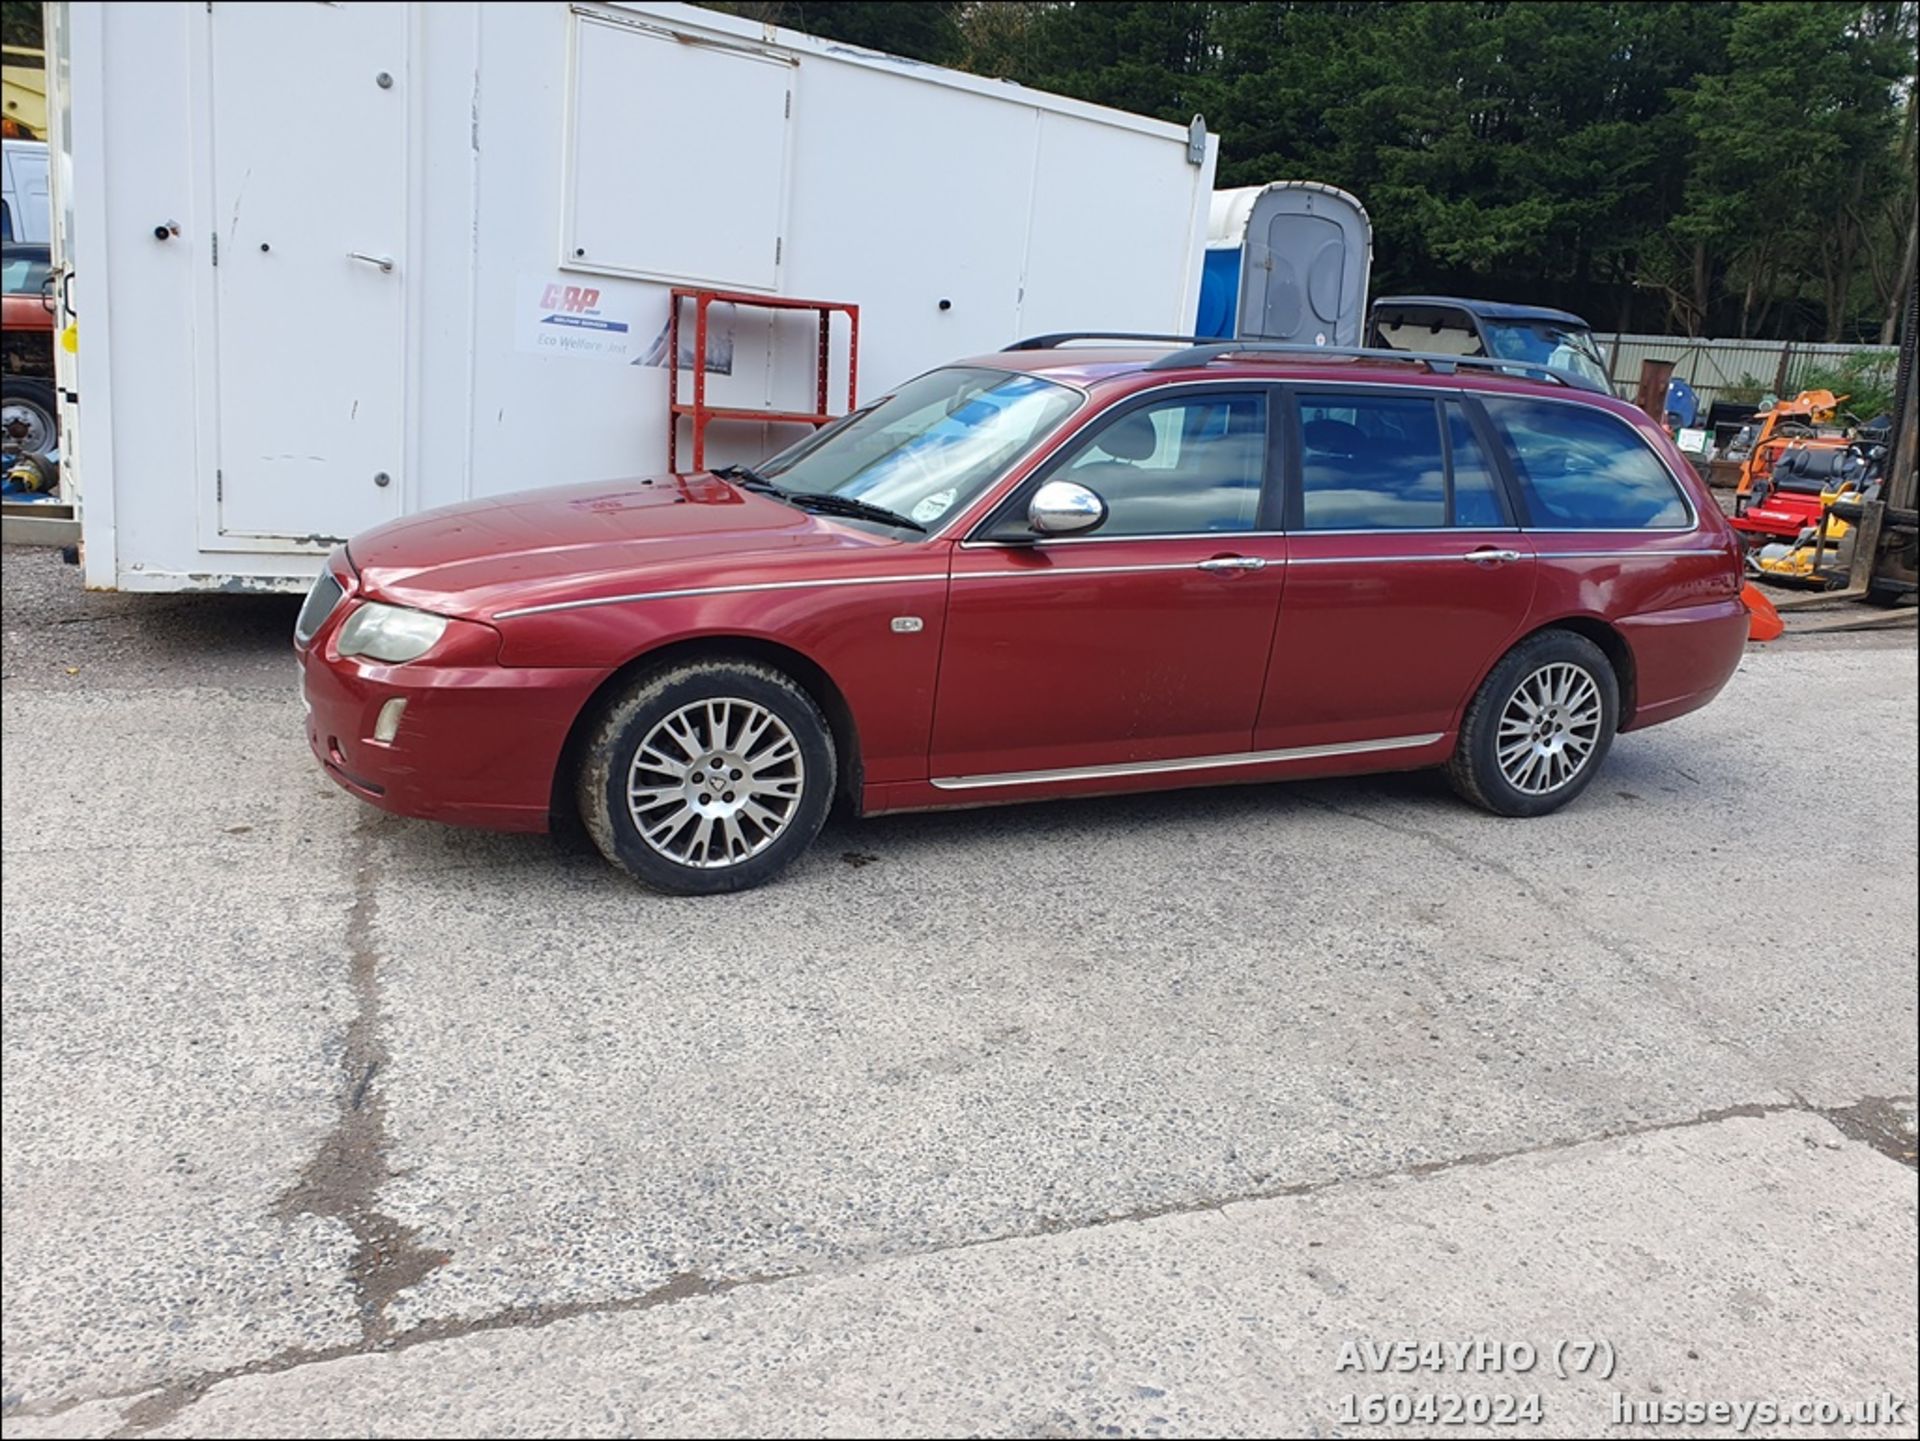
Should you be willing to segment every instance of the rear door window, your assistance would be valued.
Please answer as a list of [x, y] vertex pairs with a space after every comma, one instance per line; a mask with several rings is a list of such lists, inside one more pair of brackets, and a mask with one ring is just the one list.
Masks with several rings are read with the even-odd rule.
[[1422, 395], [1352, 393], [1306, 393], [1298, 397], [1301, 444], [1301, 526], [1308, 531], [1383, 530], [1505, 527], [1510, 524], [1496, 472], [1464, 407], [1457, 401]]
[[1303, 525], [1306, 530], [1421, 529], [1444, 527], [1447, 523], [1445, 462], [1434, 401], [1430, 396], [1355, 394], [1302, 394], [1299, 399]]
[[1608, 413], [1582, 405], [1509, 396], [1479, 397], [1507, 448], [1531, 526], [1542, 529], [1613, 530], [1685, 528], [1692, 522], [1691, 512], [1675, 480], [1648, 445], [1630, 426]]

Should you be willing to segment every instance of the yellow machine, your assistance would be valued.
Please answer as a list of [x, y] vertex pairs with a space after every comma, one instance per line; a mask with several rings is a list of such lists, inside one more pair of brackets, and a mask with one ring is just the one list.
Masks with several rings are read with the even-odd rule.
[[1841, 543], [1853, 532], [1861, 501], [1868, 491], [1867, 477], [1849, 477], [1818, 493], [1819, 519], [1803, 527], [1795, 539], [1764, 544], [1748, 551], [1749, 568], [1763, 579], [1786, 584], [1837, 588], [1847, 583], [1848, 567], [1841, 561]]

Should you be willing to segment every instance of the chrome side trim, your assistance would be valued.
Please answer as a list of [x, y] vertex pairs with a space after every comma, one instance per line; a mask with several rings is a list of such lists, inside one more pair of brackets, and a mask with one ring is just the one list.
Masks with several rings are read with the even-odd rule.
[[1576, 559], [1627, 559], [1654, 560], [1680, 556], [1724, 556], [1730, 553], [1725, 550], [1714, 548], [1675, 548], [1669, 549], [1602, 550], [1590, 551], [1536, 551], [1536, 557], [1541, 560]]
[[1504, 551], [1483, 553], [1467, 552], [1421, 555], [1292, 556], [1284, 563], [1289, 567], [1328, 565], [1356, 565], [1431, 562], [1437, 563], [1464, 560], [1489, 561], [1508, 558], [1544, 561], [1567, 559], [1615, 559], [1656, 560], [1680, 556], [1718, 556], [1728, 553], [1721, 549], [1675, 548], [1607, 551], [1542, 551], [1514, 553]]
[[1389, 564], [1394, 563], [1449, 563], [1471, 558], [1469, 551], [1431, 554], [1404, 554], [1341, 556], [1289, 556], [1287, 566]]
[[1043, 771], [932, 778], [930, 783], [941, 790], [959, 790], [1041, 784], [1251, 766], [1422, 747], [1439, 741], [1444, 733], [1254, 752], [1184, 758], [1149, 762], [1111, 764]]
[[1226, 531], [1159, 533], [1140, 535], [1099, 535], [1039, 537], [1035, 539], [987, 540], [966, 539], [960, 542], [960, 548], [967, 550], [1049, 549], [1057, 546], [1186, 540], [1215, 540], [1223, 543], [1262, 538], [1279, 538], [1289, 534], [1281, 530]]
[[1367, 536], [1376, 537], [1418, 535], [1431, 535], [1470, 536], [1484, 534], [1518, 534], [1522, 527], [1508, 526], [1379, 527], [1363, 528], [1304, 528], [1288, 533], [1295, 539], [1334, 536]]
[[[950, 577], [940, 572], [696, 587], [635, 593], [509, 609], [493, 613], [491, 619], [500, 620], [612, 605], [737, 593], [944, 581]], [[1179, 562], [1105, 566], [1071, 566], [1027, 571], [955, 572], [950, 578], [956, 582], [1009, 578], [1050, 577], [1194, 570], [1203, 568], [1201, 562]], [[1326, 557], [1298, 556], [1264, 562], [1269, 565], [1297, 566], [1442, 562], [1471, 558], [1468, 553], [1426, 555], [1390, 555]], [[1719, 548], [1538, 552], [1534, 559], [1659, 559], [1676, 556], [1717, 556], [1727, 553]]]
[[551, 603], [496, 612], [491, 618], [497, 620], [627, 603], [728, 594], [844, 586], [896, 584], [914, 582], [944, 581], [948, 578], [941, 571], [928, 573], [851, 577], [797, 581], [752, 583], [666, 590]]
[[1076, 576], [1199, 570], [1199, 561], [1185, 561], [1183, 562], [1101, 566], [1064, 566], [1056, 568], [1008, 571], [982, 571], [956, 572], [950, 577], [954, 582], [1004, 579], [1011, 578], [1067, 578]]

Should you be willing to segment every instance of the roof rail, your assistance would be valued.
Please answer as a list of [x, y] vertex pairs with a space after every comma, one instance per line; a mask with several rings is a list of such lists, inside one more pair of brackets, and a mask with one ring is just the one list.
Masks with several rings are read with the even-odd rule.
[[1155, 359], [1143, 368], [1156, 371], [1202, 367], [1224, 357], [1243, 354], [1278, 355], [1306, 359], [1338, 359], [1384, 361], [1424, 364], [1433, 374], [1450, 375], [1462, 367], [1543, 380], [1595, 394], [1611, 395], [1608, 386], [1570, 371], [1524, 360], [1379, 349], [1316, 346], [1253, 340], [1199, 344]]
[[1039, 335], [1019, 340], [1005, 347], [1002, 353], [1024, 351], [1056, 349], [1069, 342], [1088, 340], [1112, 340], [1134, 342], [1172, 343], [1189, 346], [1198, 346], [1224, 343], [1224, 337], [1204, 337], [1187, 335], [1123, 332], [1060, 332]]

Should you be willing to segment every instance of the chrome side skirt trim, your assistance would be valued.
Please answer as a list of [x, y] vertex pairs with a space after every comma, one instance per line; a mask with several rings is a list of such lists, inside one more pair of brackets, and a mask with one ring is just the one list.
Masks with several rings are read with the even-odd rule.
[[559, 602], [507, 610], [495, 613], [491, 618], [497, 620], [626, 603], [716, 595], [844, 586], [893, 584], [916, 582], [942, 582], [948, 578], [942, 571], [929, 573], [850, 577], [798, 581], [751, 583], [679, 589], [627, 594], [574, 601]]
[[1439, 741], [1444, 733], [1431, 734], [1243, 753], [1205, 756], [1146, 762], [1112, 764], [1041, 771], [932, 778], [931, 785], [945, 791], [1043, 784], [1251, 766], [1423, 747]]

